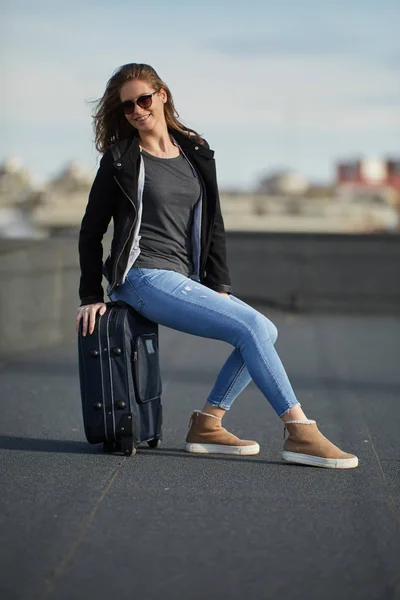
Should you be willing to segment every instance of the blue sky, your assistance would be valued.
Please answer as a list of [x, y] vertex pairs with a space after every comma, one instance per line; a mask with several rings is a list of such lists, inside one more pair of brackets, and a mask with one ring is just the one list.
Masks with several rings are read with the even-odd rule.
[[194, 2], [177, 0], [140, 2], [132, 0], [68, 0], [1, 0], [2, 18], [0, 34], [2, 93], [0, 97], [0, 160], [16, 154], [41, 178], [52, 176], [68, 161], [76, 160], [95, 173], [98, 157], [92, 142], [90, 101], [101, 96], [108, 78], [119, 65], [129, 62], [145, 62], [151, 64], [170, 87], [182, 121], [205, 136], [216, 153], [218, 176], [221, 187], [252, 188], [264, 171], [289, 167], [315, 180], [328, 181], [333, 178], [335, 160], [360, 156], [400, 156], [400, 68], [399, 3], [391, 0], [312, 0], [248, 1], [239, 3], [232, 0]]

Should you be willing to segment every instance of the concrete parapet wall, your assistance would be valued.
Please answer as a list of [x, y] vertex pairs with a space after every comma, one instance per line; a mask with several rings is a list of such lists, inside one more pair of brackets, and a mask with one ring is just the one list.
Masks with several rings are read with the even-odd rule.
[[10, 240], [1, 240], [0, 245], [0, 275], [1, 279], [0, 300], [0, 353], [4, 355], [9, 352], [24, 351], [51, 345], [74, 338], [74, 317], [78, 304], [77, 289], [79, 274], [76, 240], [54, 239], [21, 242]]
[[[400, 313], [400, 235], [354, 235], [296, 234], [253, 232], [227, 232], [228, 260], [231, 273], [234, 294], [246, 301], [267, 304], [295, 311], [322, 310], [362, 312], [366, 311]], [[74, 326], [78, 299], [79, 270], [76, 237], [21, 242], [10, 240], [0, 240], [0, 354], [13, 353], [75, 340]]]
[[291, 310], [331, 310], [341, 312], [383, 312], [400, 313], [400, 235], [362, 235], [237, 232], [228, 232], [228, 257], [235, 294], [249, 301], [265, 303]]

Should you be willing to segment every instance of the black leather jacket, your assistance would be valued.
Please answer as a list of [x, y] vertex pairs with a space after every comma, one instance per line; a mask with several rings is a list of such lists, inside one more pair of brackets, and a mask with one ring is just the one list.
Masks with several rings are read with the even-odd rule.
[[[107, 150], [103, 156], [89, 195], [89, 199], [81, 226], [79, 238], [79, 254], [81, 270], [79, 293], [82, 305], [105, 301], [101, 281], [104, 272], [109, 282], [108, 295], [120, 285], [128, 260], [138, 208], [138, 179], [140, 159], [139, 138], [135, 136], [131, 139], [118, 142], [119, 159], [114, 160], [111, 149]], [[226, 258], [225, 232], [221, 211], [217, 184], [214, 154], [206, 145], [202, 145], [178, 131], [169, 130], [194, 167], [201, 181], [203, 194], [202, 203], [200, 267], [200, 282], [215, 291], [231, 293], [232, 289]], [[114, 230], [110, 255], [103, 266], [103, 256], [102, 239], [111, 220], [113, 218]]]

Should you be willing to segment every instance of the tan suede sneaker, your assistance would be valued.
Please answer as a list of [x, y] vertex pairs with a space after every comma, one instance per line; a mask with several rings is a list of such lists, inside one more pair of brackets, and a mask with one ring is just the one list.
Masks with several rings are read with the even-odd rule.
[[358, 466], [358, 458], [354, 455], [345, 453], [323, 436], [317, 427], [316, 422], [312, 420], [306, 421], [289, 421], [285, 423], [285, 429], [290, 433], [284, 444], [284, 450], [282, 454], [282, 459], [289, 462], [328, 468], [339, 468], [343, 469], [354, 468]]
[[238, 437], [230, 433], [221, 426], [221, 418], [199, 411], [194, 411], [189, 422], [189, 431], [186, 440], [185, 450], [192, 453], [212, 453], [242, 455], [254, 455], [259, 453], [260, 449], [258, 442], [238, 439]]

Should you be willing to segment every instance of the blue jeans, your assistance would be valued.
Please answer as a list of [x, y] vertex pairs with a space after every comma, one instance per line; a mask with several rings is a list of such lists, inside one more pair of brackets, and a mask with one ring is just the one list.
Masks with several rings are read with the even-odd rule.
[[286, 373], [274, 346], [277, 336], [277, 330], [274, 324], [262, 314], [233, 295], [227, 297], [181, 274], [171, 270], [132, 267], [124, 283], [112, 293], [111, 299], [124, 301], [150, 320], [170, 328], [198, 336], [225, 341], [235, 348], [222, 367], [207, 401], [214, 406], [228, 411], [234, 400], [244, 389], [252, 379], [280, 417], [295, 405], [299, 405]]

